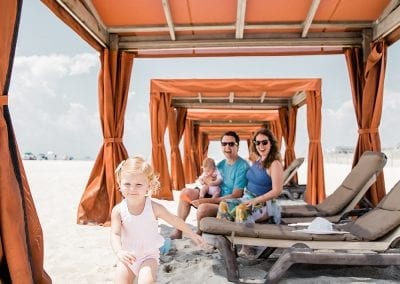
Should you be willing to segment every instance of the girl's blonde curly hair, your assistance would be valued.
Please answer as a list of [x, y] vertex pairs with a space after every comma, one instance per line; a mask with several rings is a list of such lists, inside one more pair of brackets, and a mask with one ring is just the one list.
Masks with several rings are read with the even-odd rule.
[[121, 185], [121, 179], [123, 175], [135, 175], [142, 174], [146, 177], [149, 184], [150, 191], [156, 195], [160, 189], [160, 184], [158, 175], [155, 172], [153, 168], [143, 157], [139, 156], [134, 156], [120, 162], [115, 171], [116, 179], [119, 186]]

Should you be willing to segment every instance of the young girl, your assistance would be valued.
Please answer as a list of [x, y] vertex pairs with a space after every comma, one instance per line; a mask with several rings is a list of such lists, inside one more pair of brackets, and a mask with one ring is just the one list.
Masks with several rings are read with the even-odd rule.
[[120, 163], [116, 170], [116, 177], [122, 194], [124, 198], [121, 202], [114, 207], [111, 214], [111, 244], [113, 249], [119, 260], [117, 265], [115, 283], [131, 283], [137, 278], [137, 283], [155, 283], [159, 260], [159, 248], [163, 245], [164, 241], [163, 237], [159, 234], [157, 218], [161, 218], [171, 225], [187, 234], [197, 245], [201, 245], [204, 249], [208, 247], [206, 243], [200, 236], [193, 232], [183, 220], [172, 214], [162, 205], [151, 200], [149, 196], [151, 191], [155, 191], [159, 190], [160, 185], [152, 167], [141, 157], [135, 156]]

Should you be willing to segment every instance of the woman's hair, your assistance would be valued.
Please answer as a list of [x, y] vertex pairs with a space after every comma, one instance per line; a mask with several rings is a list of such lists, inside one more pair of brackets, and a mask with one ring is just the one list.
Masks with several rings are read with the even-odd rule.
[[267, 136], [270, 144], [271, 144], [269, 153], [265, 160], [262, 163], [263, 167], [267, 169], [268, 168], [270, 167], [273, 161], [277, 160], [281, 162], [282, 161], [280, 152], [278, 148], [277, 140], [273, 134], [269, 129], [265, 128], [261, 128], [253, 135], [252, 142], [250, 146], [250, 151], [258, 156], [260, 156], [258, 152], [254, 143], [256, 139], [257, 135], [261, 134]]
[[120, 185], [122, 176], [127, 175], [137, 175], [142, 174], [146, 177], [149, 184], [149, 187], [152, 192], [153, 193], [157, 194], [160, 188], [160, 184], [158, 175], [154, 171], [152, 166], [143, 158], [139, 156], [134, 156], [120, 162], [115, 171], [116, 178], [118, 185]]

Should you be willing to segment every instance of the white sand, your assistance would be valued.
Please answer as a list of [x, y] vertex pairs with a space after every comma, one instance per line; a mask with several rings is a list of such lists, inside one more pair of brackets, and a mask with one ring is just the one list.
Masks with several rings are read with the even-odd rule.
[[[27, 173], [30, 186], [44, 234], [45, 250], [45, 268], [51, 277], [54, 283], [113, 283], [113, 279], [116, 260], [109, 243], [109, 227], [76, 225], [76, 219], [77, 207], [93, 165], [93, 161], [23, 161]], [[173, 248], [169, 254], [161, 257], [158, 283], [216, 283], [227, 283], [225, 266], [218, 251], [208, 253], [200, 250], [192, 244], [190, 239], [173, 241]], [[294, 265], [285, 275], [281, 283], [397, 283], [396, 279], [400, 279], [400, 268], [394, 267], [379, 268], [373, 267], [355, 267]], [[252, 283], [260, 283], [274, 260], [239, 261], [241, 275]], [[350, 169], [350, 165], [325, 164], [325, 177], [327, 193], [331, 192], [338, 186]], [[400, 178], [400, 167], [385, 167], [385, 185], [389, 190]], [[175, 197], [175, 201], [159, 201], [175, 213], [177, 202]], [[163, 235], [168, 236], [172, 228], [161, 222], [160, 227]], [[307, 168], [304, 164], [299, 170], [300, 182], [305, 183], [305, 173]], [[192, 212], [187, 221], [195, 229], [195, 212]], [[174, 192], [176, 198], [180, 192]]]

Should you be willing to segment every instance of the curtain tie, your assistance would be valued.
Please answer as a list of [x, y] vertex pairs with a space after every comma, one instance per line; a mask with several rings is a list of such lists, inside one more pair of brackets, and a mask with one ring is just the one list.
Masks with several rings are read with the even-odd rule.
[[122, 142], [122, 138], [115, 137], [117, 138], [104, 138], [104, 143], [109, 143]]
[[318, 139], [310, 139], [309, 142], [314, 143], [318, 143], [321, 141]]
[[378, 128], [360, 128], [358, 131], [359, 134], [377, 133], [378, 132]]
[[0, 106], [7, 105], [8, 105], [8, 96], [4, 95], [3, 95], [1, 96], [0, 97]]

